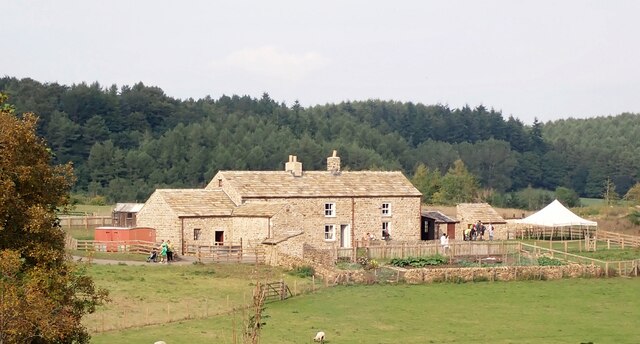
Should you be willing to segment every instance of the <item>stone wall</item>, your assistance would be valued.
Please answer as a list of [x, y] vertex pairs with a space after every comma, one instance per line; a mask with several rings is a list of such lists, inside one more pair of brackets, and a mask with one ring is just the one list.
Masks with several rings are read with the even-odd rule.
[[590, 266], [575, 264], [560, 266], [528, 266], [494, 267], [484, 268], [480, 267], [470, 268], [435, 268], [413, 269], [407, 270], [404, 274], [404, 281], [410, 284], [420, 284], [438, 282], [462, 282], [485, 281], [505, 281], [528, 280], [552, 280], [564, 278], [593, 277], [599, 277], [603, 276], [604, 272], [602, 268], [597, 266]]
[[[234, 242], [233, 234], [232, 219], [229, 217], [201, 217], [197, 218], [183, 218], [183, 228], [177, 227], [177, 233], [184, 232], [184, 243], [185, 247], [189, 245], [213, 246], [215, 239], [215, 231], [224, 231], [224, 237], [223, 242], [231, 243]], [[200, 235], [198, 240], [194, 240], [194, 233], [195, 229], [200, 229]]]
[[141, 227], [148, 227], [156, 229], [156, 241], [169, 240], [174, 243], [174, 247], [178, 247], [180, 242], [180, 232], [179, 230], [181, 223], [177, 216], [166, 203], [157, 191], [152, 194], [138, 214], [137, 217], [137, 225]]
[[[441, 282], [449, 282], [458, 283], [462, 282], [495, 281], [540, 280], [555, 280], [565, 278], [604, 277], [604, 271], [601, 267], [595, 266], [575, 264], [560, 266], [518, 266], [496, 267], [446, 268], [435, 268], [407, 269], [391, 267], [386, 269], [391, 269], [398, 282], [405, 282], [411, 284], [423, 284]], [[267, 248], [267, 264], [280, 266], [290, 269], [303, 266], [311, 266], [315, 272], [315, 276], [324, 280], [326, 285], [353, 284], [364, 284], [379, 283], [377, 271], [353, 270], [341, 270], [332, 265], [320, 264], [312, 260], [303, 258], [290, 256], [277, 250], [274, 245]]]
[[[347, 246], [352, 246], [354, 241], [362, 238], [367, 233], [371, 233], [380, 238], [382, 231], [382, 222], [390, 222], [390, 234], [394, 240], [405, 241], [420, 240], [420, 197], [380, 197], [354, 198], [338, 197], [336, 198], [313, 198], [273, 199], [267, 200], [273, 202], [288, 203], [288, 207], [284, 211], [277, 214], [272, 218], [272, 236], [279, 236], [290, 230], [300, 230], [304, 232], [302, 241], [320, 249], [327, 249], [341, 243], [341, 236], [340, 231], [341, 225], [348, 225], [350, 238], [346, 238]], [[335, 216], [324, 216], [325, 203], [335, 203]], [[335, 225], [335, 234], [333, 239], [325, 239], [325, 225]], [[391, 203], [391, 214], [383, 217], [381, 207], [383, 203]]]
[[222, 189], [229, 198], [237, 205], [242, 204], [242, 197], [235, 188], [231, 187], [224, 177], [224, 173], [219, 171], [212, 179], [210, 183], [204, 188], [210, 190]]
[[260, 243], [269, 236], [270, 227], [269, 218], [267, 217], [232, 217], [232, 239], [234, 243], [239, 243], [241, 240], [244, 247], [254, 247]]

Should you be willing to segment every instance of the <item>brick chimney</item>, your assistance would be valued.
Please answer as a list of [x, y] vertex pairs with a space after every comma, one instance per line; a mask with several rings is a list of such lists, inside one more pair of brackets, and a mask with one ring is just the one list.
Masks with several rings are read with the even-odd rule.
[[332, 156], [327, 158], [327, 170], [333, 173], [341, 172], [340, 171], [340, 157], [337, 156], [337, 151], [333, 150]]
[[289, 161], [285, 163], [285, 170], [286, 172], [290, 172], [294, 175], [292, 176], [298, 177], [302, 176], [302, 163], [297, 161], [297, 156], [293, 155], [289, 155]]

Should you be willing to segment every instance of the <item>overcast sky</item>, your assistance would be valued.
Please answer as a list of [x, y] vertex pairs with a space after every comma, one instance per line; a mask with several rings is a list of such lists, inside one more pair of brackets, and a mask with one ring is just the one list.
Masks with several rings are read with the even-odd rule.
[[170, 96], [184, 99], [237, 94], [259, 97], [266, 91], [273, 99], [291, 105], [296, 98], [304, 106], [354, 100], [379, 99], [431, 104], [446, 104], [453, 108], [480, 105], [502, 111], [504, 118], [512, 115], [530, 125], [535, 117], [542, 121], [572, 117], [590, 117], [640, 111], [640, 1], [312, 1], [92, 1], [22, 1], [0, 0], [0, 75], [66, 84], [97, 81], [102, 85], [131, 85], [137, 82], [160, 87]]

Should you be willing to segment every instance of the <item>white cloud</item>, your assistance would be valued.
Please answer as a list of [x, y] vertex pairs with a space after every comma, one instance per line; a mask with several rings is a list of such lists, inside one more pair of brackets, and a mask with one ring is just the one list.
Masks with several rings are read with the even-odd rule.
[[259, 76], [274, 78], [290, 81], [297, 81], [301, 80], [314, 71], [323, 67], [329, 63], [329, 59], [315, 52], [308, 52], [301, 54], [295, 54], [279, 50], [275, 47], [271, 46], [264, 46], [264, 47], [244, 49], [232, 52], [222, 59], [213, 61], [212, 66], [215, 70], [228, 69], [235, 69]]

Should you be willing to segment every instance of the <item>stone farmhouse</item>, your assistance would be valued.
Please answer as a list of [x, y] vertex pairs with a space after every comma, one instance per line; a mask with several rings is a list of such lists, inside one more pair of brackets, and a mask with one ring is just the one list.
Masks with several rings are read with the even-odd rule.
[[251, 247], [259, 245], [274, 245], [277, 251], [302, 258], [304, 246], [320, 249], [339, 247], [349, 248], [369, 232], [381, 239], [383, 230], [387, 230], [393, 240], [408, 241], [417, 241], [421, 239], [421, 194], [401, 172], [357, 171], [341, 171], [340, 159], [334, 150], [332, 157], [327, 158], [327, 171], [304, 171], [296, 156], [290, 156], [283, 171], [219, 171], [204, 189], [158, 189], [150, 197], [137, 215], [138, 225], [155, 228], [157, 239], [171, 240], [184, 254], [190, 246], [209, 246], [229, 244]]

